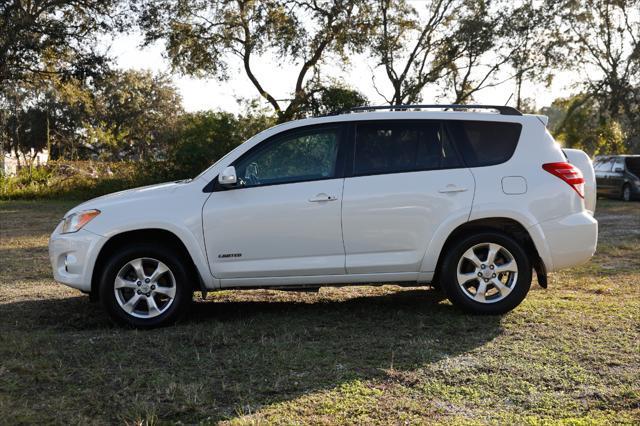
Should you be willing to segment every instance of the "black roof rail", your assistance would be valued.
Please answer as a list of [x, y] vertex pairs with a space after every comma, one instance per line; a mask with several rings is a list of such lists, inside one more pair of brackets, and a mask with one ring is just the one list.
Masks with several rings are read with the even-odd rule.
[[397, 105], [375, 106], [361, 106], [352, 108], [344, 112], [360, 112], [380, 110], [401, 111], [412, 109], [452, 109], [456, 110], [465, 109], [465, 110], [472, 109], [485, 109], [496, 110], [502, 115], [507, 115], [522, 116], [523, 114], [514, 107], [499, 105], [464, 105], [460, 104], [428, 105], [412, 105]]

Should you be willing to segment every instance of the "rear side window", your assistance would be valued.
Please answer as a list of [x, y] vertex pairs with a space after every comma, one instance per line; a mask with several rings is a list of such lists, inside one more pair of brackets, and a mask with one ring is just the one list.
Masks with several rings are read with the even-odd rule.
[[395, 173], [456, 167], [460, 165], [440, 122], [381, 122], [357, 124], [356, 133], [354, 160], [354, 175], [360, 175], [390, 173]]
[[449, 128], [459, 150], [467, 166], [472, 167], [477, 167], [494, 165], [509, 161], [516, 148], [521, 134], [522, 124], [516, 123], [481, 121], [459, 121], [449, 121]]

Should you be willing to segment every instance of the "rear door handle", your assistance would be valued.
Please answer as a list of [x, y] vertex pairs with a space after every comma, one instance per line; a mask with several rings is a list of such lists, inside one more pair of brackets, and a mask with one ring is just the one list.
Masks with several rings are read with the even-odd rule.
[[450, 193], [463, 192], [467, 191], [467, 188], [459, 187], [455, 185], [447, 185], [446, 187], [439, 190], [438, 192], [441, 193]]
[[336, 196], [327, 195], [326, 193], [321, 193], [316, 195], [316, 196], [309, 199], [309, 202], [322, 202], [333, 201], [338, 200]]

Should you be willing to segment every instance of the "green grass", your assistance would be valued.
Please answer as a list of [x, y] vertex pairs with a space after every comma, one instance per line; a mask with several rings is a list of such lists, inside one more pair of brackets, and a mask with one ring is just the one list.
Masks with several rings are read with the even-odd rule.
[[112, 327], [103, 311], [78, 292], [53, 282], [46, 249], [48, 234], [72, 203], [42, 202], [0, 202], [0, 423], [121, 424], [211, 423], [254, 424], [401, 424], [519, 424], [544, 425], [639, 424], [640, 416], [640, 203], [599, 202], [597, 215], [601, 226], [599, 251], [589, 264], [551, 275], [548, 291], [535, 286], [521, 307], [502, 317], [467, 316], [451, 306], [438, 292], [423, 288], [377, 287], [327, 288], [316, 294], [256, 290], [212, 293], [205, 302], [196, 302], [190, 319], [174, 327], [143, 332]]

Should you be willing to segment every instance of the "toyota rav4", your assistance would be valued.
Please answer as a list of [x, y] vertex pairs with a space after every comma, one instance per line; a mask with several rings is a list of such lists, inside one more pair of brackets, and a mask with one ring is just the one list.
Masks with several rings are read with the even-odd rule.
[[398, 284], [408, 286], [432, 285], [440, 288], [453, 304], [471, 313], [502, 314], [518, 306], [529, 291], [534, 270], [540, 286], [547, 287], [547, 273], [586, 262], [596, 250], [597, 223], [593, 216], [596, 194], [593, 166], [583, 151], [561, 149], [547, 130], [545, 116], [526, 115], [506, 106], [408, 105], [391, 107], [361, 107], [343, 114], [293, 121], [270, 128], [246, 141], [192, 180], [143, 187], [100, 197], [79, 205], [66, 214], [51, 236], [49, 250], [55, 280], [87, 293], [100, 302], [116, 322], [144, 328], [170, 324], [187, 312], [195, 291], [267, 288], [289, 290], [312, 290], [325, 286]]

